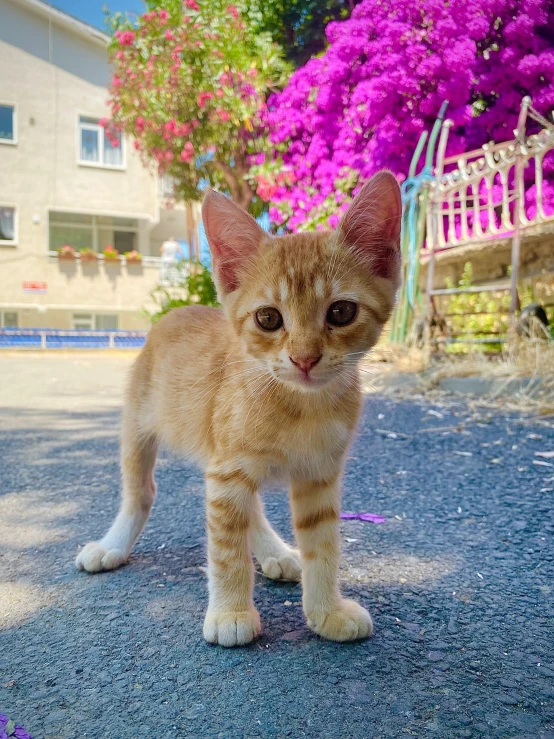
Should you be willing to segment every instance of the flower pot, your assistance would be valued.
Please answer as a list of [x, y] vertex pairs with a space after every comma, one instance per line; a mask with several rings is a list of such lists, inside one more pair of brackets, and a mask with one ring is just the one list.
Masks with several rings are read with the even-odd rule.
[[64, 254], [58, 253], [57, 258], [60, 260], [74, 261], [76, 259], [76, 255], [71, 253], [67, 254], [68, 253]]
[[129, 264], [140, 264], [142, 263], [142, 259], [141, 258], [131, 257], [127, 257], [126, 259], [126, 263]]
[[82, 254], [80, 255], [81, 261], [93, 262], [96, 262], [98, 258], [96, 254]]

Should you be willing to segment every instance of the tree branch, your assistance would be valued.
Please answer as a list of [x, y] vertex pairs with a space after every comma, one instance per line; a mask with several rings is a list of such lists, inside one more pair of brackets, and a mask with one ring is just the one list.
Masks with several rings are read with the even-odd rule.
[[239, 203], [241, 196], [241, 188], [236, 174], [231, 166], [224, 162], [217, 160], [212, 160], [214, 165], [220, 170], [231, 191], [231, 196], [234, 202]]
[[245, 166], [245, 162], [241, 162], [237, 157], [236, 162], [238, 166], [232, 168], [228, 163], [217, 160], [212, 160], [213, 164], [222, 174], [230, 190], [233, 201], [246, 210], [250, 205], [254, 196], [254, 192], [247, 180], [242, 176], [248, 171]]

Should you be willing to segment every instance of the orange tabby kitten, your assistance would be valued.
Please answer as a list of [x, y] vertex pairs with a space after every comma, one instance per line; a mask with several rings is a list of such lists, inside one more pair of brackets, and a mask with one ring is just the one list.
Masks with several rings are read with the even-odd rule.
[[[121, 448], [123, 487], [121, 509], [107, 534], [100, 541], [88, 543], [77, 556], [76, 566], [89, 572], [115, 569], [126, 561], [149, 516], [156, 490], [153, 474], [158, 443], [166, 443], [196, 460], [205, 469], [209, 573], [209, 603], [204, 625], [204, 639], [227, 647], [250, 643], [260, 632], [260, 617], [253, 604], [253, 552], [264, 574], [273, 579], [303, 581], [303, 605], [309, 628], [329, 640], [346, 641], [367, 637], [373, 632], [370, 614], [353, 600], [343, 599], [338, 588], [340, 481], [344, 460], [361, 408], [358, 362], [375, 342], [391, 311], [399, 281], [401, 204], [398, 184], [390, 172], [381, 172], [362, 188], [334, 233], [316, 233], [269, 237], [250, 216], [223, 195], [209, 190], [203, 204], [203, 220], [213, 257], [215, 279], [223, 309], [195, 306], [173, 310], [150, 331], [147, 342], [132, 369], [124, 411]], [[282, 541], [265, 518], [259, 492], [266, 481], [277, 478], [289, 482], [293, 521], [299, 552]]]

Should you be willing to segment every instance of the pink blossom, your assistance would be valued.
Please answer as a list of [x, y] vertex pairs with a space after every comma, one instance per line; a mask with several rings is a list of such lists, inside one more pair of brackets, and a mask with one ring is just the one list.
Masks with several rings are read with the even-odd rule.
[[197, 11], [200, 9], [196, 0], [185, 0], [184, 2], [184, 6], [192, 10]]
[[181, 161], [188, 162], [193, 158], [195, 153], [193, 144], [191, 142], [187, 142], [181, 152], [180, 157]]
[[213, 99], [214, 95], [212, 92], [201, 92], [197, 99], [197, 103], [200, 108], [204, 107], [207, 100]]
[[115, 33], [116, 38], [118, 39], [121, 46], [132, 46], [135, 40], [135, 34], [132, 30], [122, 31], [117, 30]]

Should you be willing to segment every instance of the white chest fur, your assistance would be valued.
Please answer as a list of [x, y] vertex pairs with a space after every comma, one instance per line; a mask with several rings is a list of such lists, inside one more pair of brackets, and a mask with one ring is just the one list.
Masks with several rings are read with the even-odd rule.
[[288, 479], [308, 479], [319, 480], [334, 477], [339, 471], [343, 457], [351, 438], [351, 431], [343, 422], [331, 421], [308, 429], [304, 427], [280, 437], [276, 458], [269, 464], [269, 476]]

